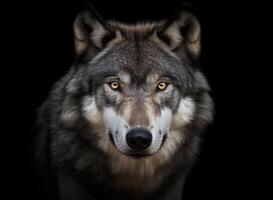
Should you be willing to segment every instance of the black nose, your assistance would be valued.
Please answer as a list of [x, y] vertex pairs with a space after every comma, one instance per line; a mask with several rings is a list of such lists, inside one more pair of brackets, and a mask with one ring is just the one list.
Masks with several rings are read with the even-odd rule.
[[142, 128], [135, 128], [128, 132], [126, 136], [127, 144], [134, 150], [139, 151], [144, 150], [150, 146], [152, 141], [152, 134], [148, 131]]

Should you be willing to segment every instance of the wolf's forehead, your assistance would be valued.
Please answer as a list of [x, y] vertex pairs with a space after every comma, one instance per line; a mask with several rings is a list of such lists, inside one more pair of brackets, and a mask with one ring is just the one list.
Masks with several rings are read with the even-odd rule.
[[124, 71], [120, 71], [120, 73], [119, 71], [117, 75], [120, 80], [125, 83], [129, 84], [131, 82], [131, 78], [130, 74]]
[[[117, 77], [124, 83], [129, 84], [133, 83], [135, 80], [135, 76], [130, 74], [130, 73], [125, 71], [121, 71], [117, 73]], [[158, 81], [159, 77], [161, 76], [159, 72], [158, 72], [153, 71], [149, 73], [144, 77], [142, 77], [142, 79], [145, 83], [152, 84]]]
[[[117, 75], [122, 71], [120, 79], [125, 79], [124, 83], [127, 80], [134, 78], [134, 80], [146, 80], [148, 74], [151, 74], [151, 72], [155, 72], [158, 74], [167, 74], [172, 76], [172, 77], [181, 76], [183, 69], [183, 64], [181, 60], [171, 55], [162, 47], [153, 42], [146, 38], [136, 37], [137, 38], [123, 39], [116, 44], [112, 46], [104, 53], [97, 59], [92, 64], [90, 68], [90, 74], [100, 74], [105, 77], [104, 73], [110, 73]], [[176, 79], [180, 79], [179, 77]]]
[[113, 59], [113, 63], [121, 69], [124, 70], [137, 77], [141, 77], [143, 78], [153, 70], [158, 70], [167, 72], [169, 69], [168, 67], [174, 63], [176, 63], [179, 61], [177, 59], [172, 57], [162, 49], [152, 42], [146, 39], [137, 39], [133, 40], [126, 40], [122, 42], [117, 46], [113, 48], [112, 53]]

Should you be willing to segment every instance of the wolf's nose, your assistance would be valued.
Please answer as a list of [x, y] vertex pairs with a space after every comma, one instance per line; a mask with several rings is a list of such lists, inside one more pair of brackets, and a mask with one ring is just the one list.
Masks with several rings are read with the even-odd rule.
[[142, 128], [135, 128], [128, 132], [126, 136], [127, 144], [134, 150], [138, 151], [143, 150], [147, 148], [151, 145], [152, 139], [152, 134], [148, 131]]

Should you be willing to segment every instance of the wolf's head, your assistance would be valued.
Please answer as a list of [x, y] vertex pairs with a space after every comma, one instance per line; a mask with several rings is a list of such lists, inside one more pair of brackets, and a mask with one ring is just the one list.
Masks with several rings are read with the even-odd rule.
[[183, 144], [187, 135], [187, 130], [194, 123], [198, 123], [195, 127], [201, 127], [211, 120], [211, 100], [208, 94], [209, 87], [205, 78], [197, 66], [200, 53], [200, 25], [195, 16], [188, 11], [182, 11], [170, 20], [157, 23], [147, 23], [130, 25], [109, 21], [105, 21], [92, 9], [79, 14], [75, 21], [74, 26], [76, 60], [70, 80], [66, 88], [66, 97], [62, 117], [65, 122], [70, 125], [79, 120], [85, 120], [90, 126], [90, 134], [96, 135], [97, 146], [110, 155], [129, 157], [133, 159], [136, 157], [145, 159], [158, 155], [159, 160], [168, 157]]

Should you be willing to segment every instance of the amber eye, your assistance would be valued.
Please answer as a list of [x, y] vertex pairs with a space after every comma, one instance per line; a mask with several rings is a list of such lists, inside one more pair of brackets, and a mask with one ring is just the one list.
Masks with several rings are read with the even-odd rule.
[[167, 83], [163, 82], [159, 82], [157, 85], [157, 89], [160, 91], [162, 91], [166, 89], [167, 87]]
[[120, 86], [119, 82], [115, 81], [114, 81], [109, 84], [112, 89], [114, 90], [118, 90], [120, 87]]

